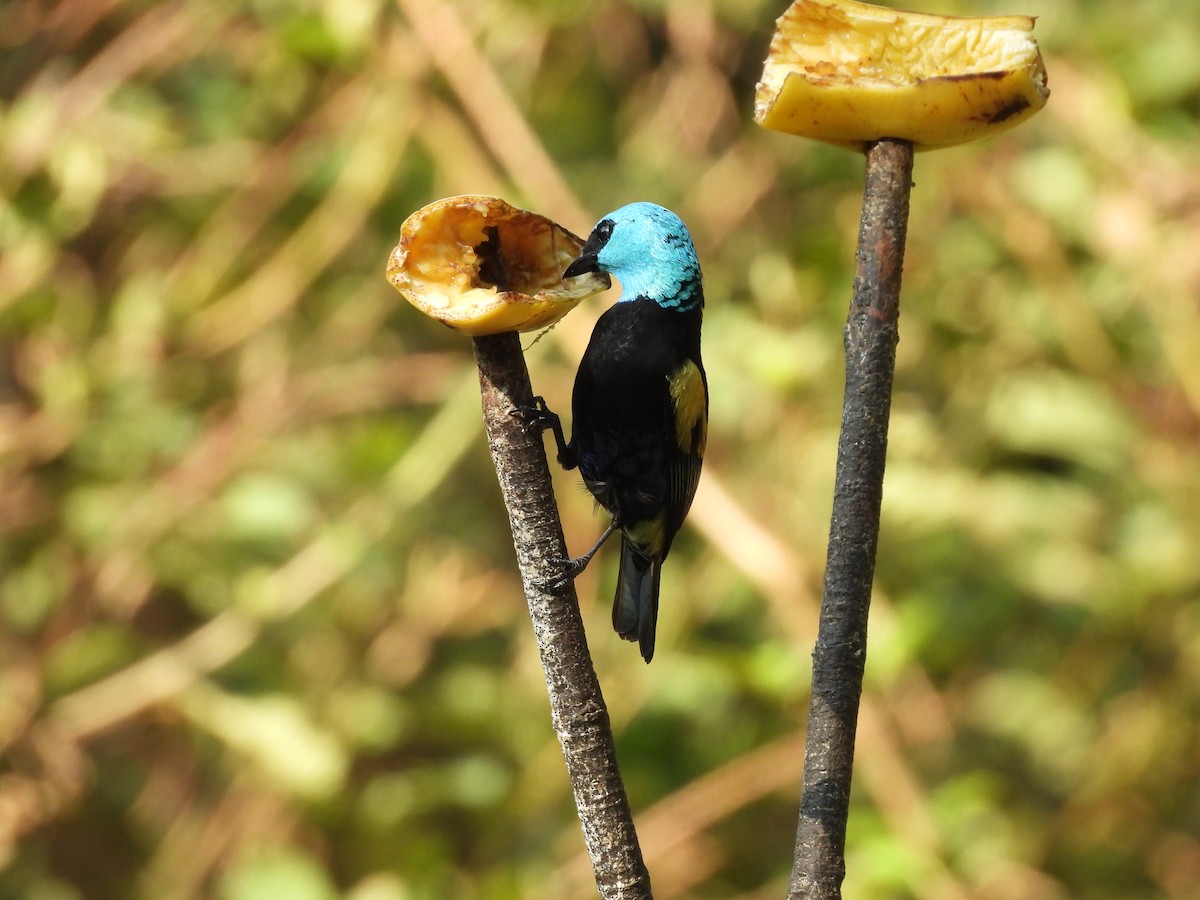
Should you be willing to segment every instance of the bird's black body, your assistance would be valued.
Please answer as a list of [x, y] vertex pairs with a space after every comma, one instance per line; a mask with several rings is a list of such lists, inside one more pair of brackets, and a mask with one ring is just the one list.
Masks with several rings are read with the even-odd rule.
[[666, 514], [661, 556], [665, 557], [672, 539], [686, 515], [695, 488], [692, 472], [698, 475], [701, 458], [677, 441], [676, 409], [670, 390], [670, 377], [691, 360], [705, 381], [700, 355], [701, 306], [683, 313], [663, 308], [648, 299], [615, 304], [600, 317], [577, 372], [572, 401], [572, 458], [593, 496], [625, 527]]

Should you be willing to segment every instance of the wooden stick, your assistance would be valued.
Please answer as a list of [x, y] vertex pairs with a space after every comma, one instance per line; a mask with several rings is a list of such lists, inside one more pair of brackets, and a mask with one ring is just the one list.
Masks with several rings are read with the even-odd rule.
[[510, 520], [516, 553], [549, 694], [553, 727], [559, 739], [600, 896], [606, 900], [647, 900], [652, 897], [649, 878], [635, 832], [631, 810], [617, 764], [609, 716], [591, 660], [574, 586], [571, 582], [555, 588], [546, 587], [562, 569], [567, 553], [540, 430], [529, 428], [519, 411], [533, 409], [529, 375], [516, 332], [475, 338], [474, 349], [479, 372], [486, 434]]
[[867, 623], [877, 546], [898, 325], [900, 288], [908, 217], [913, 157], [911, 143], [884, 139], [867, 147], [866, 174], [853, 295], [845, 331], [846, 381], [826, 570], [818, 634], [814, 654], [802, 797], [789, 898], [809, 900], [840, 898], [845, 869], [845, 844], [857, 719], [866, 655]]

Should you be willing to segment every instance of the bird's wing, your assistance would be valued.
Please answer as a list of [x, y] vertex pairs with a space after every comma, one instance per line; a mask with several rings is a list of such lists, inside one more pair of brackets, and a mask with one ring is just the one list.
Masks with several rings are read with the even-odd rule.
[[678, 528], [689, 510], [697, 486], [706, 445], [708, 418], [708, 395], [704, 371], [696, 361], [688, 359], [668, 377], [669, 392], [675, 429], [675, 439], [678, 452], [671, 454], [667, 510], [672, 531]]

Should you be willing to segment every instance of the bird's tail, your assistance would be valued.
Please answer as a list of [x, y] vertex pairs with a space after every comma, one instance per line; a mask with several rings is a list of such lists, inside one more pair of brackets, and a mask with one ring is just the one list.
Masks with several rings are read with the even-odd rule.
[[613, 610], [613, 628], [624, 639], [638, 642], [641, 654], [647, 664], [651, 661], [655, 647], [656, 625], [659, 597], [661, 562], [643, 556], [623, 534], [619, 574]]

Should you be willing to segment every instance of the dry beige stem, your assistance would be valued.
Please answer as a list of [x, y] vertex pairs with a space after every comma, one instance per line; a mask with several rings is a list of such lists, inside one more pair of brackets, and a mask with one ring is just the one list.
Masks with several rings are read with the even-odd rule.
[[561, 274], [582, 249], [582, 239], [546, 217], [514, 207], [499, 198], [481, 195], [462, 195], [439, 200], [413, 213], [402, 225], [400, 242], [390, 255], [387, 278], [416, 308], [450, 327], [472, 336], [534, 330], [553, 324], [585, 298], [610, 287], [609, 276], [594, 272], [565, 281]]
[[920, 14], [848, 0], [797, 0], [780, 18], [756, 93], [755, 118], [760, 126], [860, 149], [867, 142], [888, 138], [911, 141], [919, 150], [972, 141], [1012, 127], [1040, 110], [1049, 98], [1043, 62], [1032, 32], [1035, 19], [1025, 16], [967, 18]]

